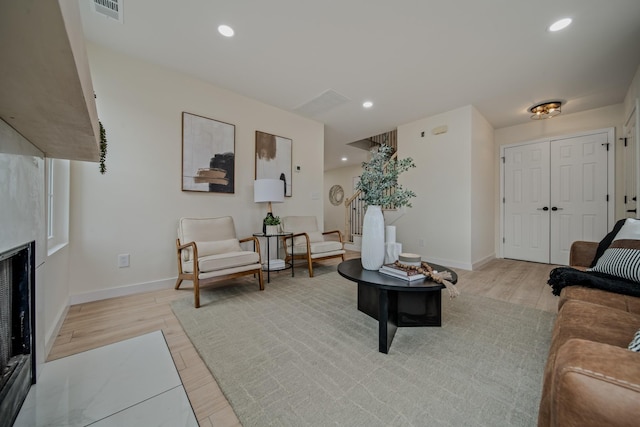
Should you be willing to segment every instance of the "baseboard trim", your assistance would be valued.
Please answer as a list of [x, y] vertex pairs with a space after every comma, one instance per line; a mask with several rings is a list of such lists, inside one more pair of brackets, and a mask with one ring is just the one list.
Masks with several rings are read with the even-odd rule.
[[428, 263], [432, 263], [451, 268], [455, 269], [472, 270], [472, 264], [453, 260], [441, 259], [439, 258], [423, 257], [422, 260]]
[[168, 278], [155, 281], [123, 286], [119, 287], [70, 295], [69, 304], [73, 305], [96, 301], [147, 292], [169, 289], [175, 285], [176, 278]]
[[47, 360], [50, 352], [60, 331], [66, 317], [68, 313], [70, 305], [67, 298], [67, 303], [59, 310], [58, 314], [55, 319], [53, 326], [45, 333], [44, 352], [45, 352], [43, 360]]
[[354, 244], [349, 243], [345, 243], [344, 245], [344, 249], [347, 250], [360, 252], [361, 251], [361, 247]]
[[493, 260], [496, 259], [495, 253], [494, 253], [473, 263], [472, 264], [472, 270], [476, 270], [481, 268]]

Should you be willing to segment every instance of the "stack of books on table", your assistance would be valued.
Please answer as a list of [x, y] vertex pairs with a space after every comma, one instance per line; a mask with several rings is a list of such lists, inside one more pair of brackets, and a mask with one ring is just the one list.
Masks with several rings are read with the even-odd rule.
[[423, 274], [419, 273], [415, 270], [405, 270], [399, 267], [394, 264], [385, 264], [379, 269], [379, 273], [406, 280], [411, 281], [424, 279], [426, 276]]

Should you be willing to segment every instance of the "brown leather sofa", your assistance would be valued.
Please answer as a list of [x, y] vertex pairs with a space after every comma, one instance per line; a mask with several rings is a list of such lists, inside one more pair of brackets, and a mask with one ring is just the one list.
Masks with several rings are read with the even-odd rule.
[[[598, 289], [576, 286], [568, 286], [561, 290], [557, 316], [546, 366], [538, 420], [538, 427], [640, 426], [640, 354], [626, 349], [634, 335], [640, 328], [640, 298], [613, 293]], [[570, 264], [576, 268], [588, 268], [596, 253], [598, 243], [586, 242], [575, 242], [571, 247]]]

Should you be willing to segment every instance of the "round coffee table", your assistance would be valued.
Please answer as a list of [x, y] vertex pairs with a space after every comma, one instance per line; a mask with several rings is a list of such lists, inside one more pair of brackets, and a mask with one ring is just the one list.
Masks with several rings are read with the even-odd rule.
[[[362, 269], [360, 258], [342, 262], [338, 266], [338, 272], [341, 276], [358, 284], [358, 310], [377, 320], [379, 324], [379, 351], [387, 354], [398, 327], [434, 326], [441, 327], [441, 290], [446, 287], [428, 279], [411, 281], [396, 278], [371, 270]], [[452, 274], [451, 282], [455, 284], [457, 280], [457, 274], [449, 268], [430, 263], [431, 267], [439, 272], [448, 271]]]

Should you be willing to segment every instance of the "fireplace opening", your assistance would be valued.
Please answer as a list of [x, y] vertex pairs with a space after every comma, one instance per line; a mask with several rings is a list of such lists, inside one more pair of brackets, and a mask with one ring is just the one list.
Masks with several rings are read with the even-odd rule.
[[35, 354], [34, 319], [35, 307], [34, 303], [35, 291], [35, 242], [31, 242], [0, 254], [0, 426], [11, 426], [15, 420], [22, 404], [32, 384], [35, 384]]

